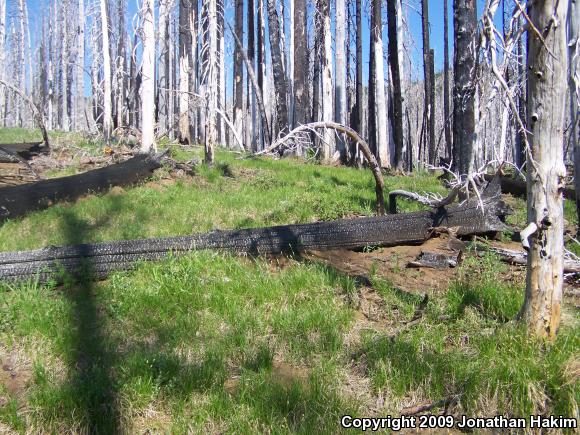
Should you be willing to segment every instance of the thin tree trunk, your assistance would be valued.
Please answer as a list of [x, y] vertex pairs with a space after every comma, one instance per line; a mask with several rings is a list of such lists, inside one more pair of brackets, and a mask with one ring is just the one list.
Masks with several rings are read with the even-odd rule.
[[103, 132], [106, 144], [110, 142], [112, 131], [112, 101], [111, 78], [111, 64], [109, 38], [109, 24], [106, 0], [100, 0], [101, 24], [102, 40], [104, 88], [103, 123]]
[[323, 40], [323, 29], [321, 12], [318, 8], [314, 8], [314, 40], [313, 63], [313, 74], [312, 115], [312, 121], [315, 122], [319, 121], [320, 115], [320, 85], [321, 55]]
[[448, 32], [448, 1], [444, 0], [444, 61], [443, 90], [444, 128], [446, 147], [447, 155], [450, 160], [452, 157], [452, 134], [450, 114], [449, 85], [449, 55]]
[[468, 174], [472, 172], [474, 161], [475, 122], [475, 97], [476, 87], [474, 73], [476, 65], [476, 32], [477, 28], [476, 5], [475, 0], [454, 0], [454, 30], [455, 40], [453, 104], [453, 119], [454, 169], [461, 174]]
[[84, 114], [85, 103], [84, 94], [84, 74], [85, 52], [85, 15], [84, 0], [79, 0], [78, 5], [78, 23], [77, 36], [78, 56], [76, 70], [77, 73], [76, 82], [77, 87], [76, 92], [75, 119], [75, 130], [79, 131], [83, 130], [81, 124], [81, 120]]
[[386, 168], [390, 167], [390, 161], [387, 128], [386, 98], [385, 91], [383, 52], [382, 33], [382, 21], [381, 0], [373, 0], [373, 10], [372, 12], [373, 22], [371, 26], [372, 44], [372, 48], [374, 59], [374, 77], [375, 81], [373, 89], [374, 91], [374, 110], [376, 134], [376, 147], [378, 159], [381, 167]]
[[[265, 54], [265, 32], [264, 9], [263, 0], [258, 0], [257, 13], [257, 28], [258, 32], [257, 37], [257, 82], [263, 98], [265, 101], [264, 84], [265, 63], [266, 59]], [[263, 143], [264, 139], [263, 131], [260, 131], [260, 136], [258, 146], [259, 150], [264, 147]], [[264, 100], [264, 106], [266, 103]]]
[[397, 12], [396, 1], [387, 1], [388, 30], [388, 35], [389, 61], [391, 72], [393, 91], [393, 136], [395, 144], [395, 154], [394, 159], [396, 170], [403, 170], [403, 155], [404, 140], [403, 135], [403, 118], [402, 95], [400, 72], [399, 48], [397, 22], [398, 20]]
[[[5, 80], [6, 67], [5, 63], [6, 59], [5, 47], [6, 27], [6, 0], [0, 0], [0, 80]], [[6, 125], [6, 114], [5, 110], [6, 100], [6, 91], [3, 86], [0, 90], [0, 126], [5, 127]]]
[[[356, 0], [356, 68], [355, 77], [356, 99], [355, 120], [353, 128], [362, 136], [365, 137], [363, 125], [364, 114], [363, 97], [363, 70], [362, 66], [363, 62], [362, 55], [362, 0]], [[351, 155], [353, 162], [357, 153], [356, 146], [355, 144], [351, 151]]]
[[[577, 57], [580, 56], [580, 8], [575, 1], [570, 1], [568, 15], [568, 36], [569, 58], [569, 66], [568, 79], [570, 99], [571, 137], [571, 142], [573, 146], [574, 172], [574, 183], [576, 195], [576, 203], [577, 215], [580, 219], [580, 151], [579, 128], [578, 124], [580, 120], [579, 115], [580, 110], [578, 98], [578, 93], [580, 90], [580, 59]], [[580, 234], [580, 220], [578, 221], [577, 234]]]
[[217, 36], [217, 5], [216, 0], [205, 0], [207, 24], [206, 41], [203, 43], [207, 44], [207, 69], [204, 74], [206, 81], [204, 88], [205, 90], [205, 113], [205, 162], [210, 165], [214, 163], [214, 147], [217, 141], [217, 115], [216, 111], [217, 97], [217, 67], [218, 69], [217, 54], [218, 45]]
[[189, 85], [190, 81], [190, 57], [192, 42], [191, 40], [192, 36], [190, 27], [192, 10], [191, 0], [179, 0], [179, 94], [178, 98], [179, 104], [179, 117], [178, 126], [180, 143], [187, 144], [191, 144], [190, 129], [189, 107], [190, 97], [190, 89]]
[[566, 30], [567, 2], [550, 0], [539, 0], [528, 6], [528, 14], [534, 28], [543, 30], [543, 42], [533, 34], [528, 34], [528, 122], [530, 151], [527, 158], [528, 214], [528, 228], [522, 232], [522, 240], [529, 243], [525, 301], [522, 310], [522, 316], [530, 334], [542, 338], [554, 339], [560, 323], [563, 277], [563, 236], [564, 228], [562, 191], [565, 184], [565, 168], [563, 160], [563, 150], [567, 67], [566, 62], [567, 57]]
[[[323, 47], [321, 59], [322, 74], [322, 122], [332, 122], [334, 117], [333, 108], [333, 95], [332, 64], [331, 37], [330, 0], [319, 0], [319, 8], [322, 15], [323, 31]], [[326, 161], [331, 159], [335, 149], [335, 133], [329, 130], [325, 130], [323, 134], [322, 145], [322, 151], [321, 158]]]
[[155, 135], [154, 131], [155, 123], [155, 105], [154, 84], [155, 62], [155, 31], [154, 0], [144, 0], [143, 7], [143, 46], [141, 96], [141, 118], [142, 126], [141, 131], [142, 135], [140, 152], [144, 153], [148, 153], [155, 149]]
[[[256, 111], [256, 93], [251, 91], [252, 83], [249, 72], [247, 70], [247, 103], [248, 121], [247, 137], [249, 140], [249, 148], [253, 151], [257, 151], [256, 142], [257, 144], [255, 132], [257, 128]], [[248, 49], [247, 51], [248, 61], [253, 69], [255, 70], [255, 31], [254, 0], [248, 0], [247, 7], [247, 28], [248, 34], [247, 38], [248, 42]]]
[[[243, 77], [243, 59], [239, 49], [236, 45], [234, 52], [234, 102], [234, 123], [238, 135], [242, 136], [243, 124], [243, 90], [244, 86]], [[244, 0], [235, 0], [235, 32], [242, 41], [244, 40]]]
[[294, 81], [294, 110], [293, 123], [294, 127], [308, 122], [310, 114], [309, 107], [308, 77], [309, 63], [308, 41], [307, 30], [307, 9], [306, 0], [294, 0], [294, 49], [293, 54], [294, 73], [293, 77]]
[[422, 27], [423, 49], [424, 83], [424, 116], [428, 131], [427, 137], [429, 142], [428, 147], [428, 155], [427, 162], [431, 164], [435, 164], [435, 140], [434, 121], [432, 124], [431, 120], [434, 120], [434, 107], [432, 106], [431, 95], [433, 85], [432, 80], [430, 54], [430, 42], [429, 17], [428, 0], [422, 0]]
[[[172, 48], [169, 44], [169, 0], [159, 0], [159, 26], [158, 37], [159, 57], [158, 61], [157, 112], [158, 125], [160, 132], [166, 132], [168, 128], [168, 115], [169, 107], [171, 103], [169, 89], [170, 74], [169, 61], [169, 53]], [[187, 12], [182, 10], [182, 4], [188, 0], [179, 0], [179, 36], [180, 50], [182, 41], [181, 42], [182, 32], [189, 38], [189, 30], [182, 22], [188, 23], [189, 19]], [[184, 75], [184, 80], [188, 80], [187, 68]], [[180, 85], [182, 75], [180, 57]], [[181, 104], [181, 94], [182, 90], [180, 86], [180, 90], [179, 100]]]
[[274, 84], [276, 95], [277, 130], [272, 132], [272, 141], [279, 134], [284, 133], [288, 127], [287, 90], [286, 76], [285, 75], [282, 54], [280, 50], [280, 39], [281, 37], [277, 10], [276, 9], [276, 0], [267, 0], [268, 15], [269, 33], [271, 55], [273, 72]]
[[[340, 124], [346, 125], [347, 119], [346, 76], [346, 67], [345, 63], [346, 59], [345, 51], [346, 35], [346, 19], [345, 0], [336, 0], [335, 57], [336, 78], [335, 81], [335, 121]], [[340, 138], [337, 144], [340, 154], [341, 161], [346, 161], [346, 150], [344, 141]]]

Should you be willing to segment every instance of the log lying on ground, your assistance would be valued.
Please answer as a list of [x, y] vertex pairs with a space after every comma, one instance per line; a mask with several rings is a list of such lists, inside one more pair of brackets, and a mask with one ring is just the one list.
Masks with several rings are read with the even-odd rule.
[[512, 211], [501, 201], [498, 185], [493, 185], [486, 190], [482, 199], [484, 207], [483, 212], [476, 198], [461, 205], [454, 205], [429, 211], [305, 224], [215, 232], [181, 237], [150, 239], [47, 248], [35, 251], [0, 254], [0, 279], [25, 279], [38, 275], [42, 281], [62, 270], [75, 274], [90, 273], [92, 277], [100, 278], [115, 270], [131, 269], [136, 261], [162, 259], [170, 252], [177, 254], [188, 250], [218, 249], [251, 254], [272, 254], [310, 250], [323, 250], [340, 248], [355, 249], [371, 245], [388, 246], [426, 241], [431, 235], [434, 228], [443, 227], [455, 228], [458, 235], [481, 234], [505, 230], [504, 217]]
[[113, 186], [125, 186], [133, 184], [148, 178], [154, 170], [161, 166], [161, 156], [138, 155], [124, 162], [76, 175], [40, 181], [32, 183], [0, 189], [0, 222], [25, 215], [30, 212], [46, 208], [59, 201], [71, 201], [89, 193], [103, 191]]
[[[502, 261], [510, 264], [527, 266], [527, 252], [523, 250], [515, 250], [503, 248], [495, 247], [483, 247], [477, 244], [477, 248], [480, 249], [487, 250], [496, 254], [500, 257]], [[564, 273], [580, 273], [580, 262], [572, 260], [566, 259], [564, 261]]]
[[47, 153], [50, 149], [46, 146], [43, 146], [43, 142], [31, 142], [27, 143], [0, 143], [0, 149], [4, 150], [11, 154], [16, 154], [25, 159], [29, 159], [34, 156]]
[[[502, 176], [500, 178], [501, 185], [501, 189], [502, 193], [509, 194], [516, 196], [525, 197], [527, 190], [527, 185], [525, 181], [521, 180], [517, 180], [510, 177]], [[575, 190], [570, 188], [565, 188], [563, 192], [564, 198], [575, 201]], [[486, 174], [484, 177], [486, 181], [490, 181], [496, 176], [492, 175]]]

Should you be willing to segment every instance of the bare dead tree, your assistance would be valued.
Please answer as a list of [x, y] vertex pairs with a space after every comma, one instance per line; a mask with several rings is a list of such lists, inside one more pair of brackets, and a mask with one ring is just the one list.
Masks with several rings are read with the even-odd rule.
[[[528, 226], [521, 236], [523, 241], [529, 242], [526, 295], [521, 314], [530, 334], [541, 338], [554, 339], [559, 327], [561, 316], [563, 273], [563, 236], [564, 228], [562, 192], [565, 184], [565, 168], [563, 160], [563, 128], [565, 115], [567, 43], [566, 32], [567, 2], [552, 0], [537, 0], [528, 5], [529, 16], [528, 55], [528, 127], [530, 131], [528, 141], [530, 146], [527, 158]], [[538, 34], [534, 29], [543, 29]]]

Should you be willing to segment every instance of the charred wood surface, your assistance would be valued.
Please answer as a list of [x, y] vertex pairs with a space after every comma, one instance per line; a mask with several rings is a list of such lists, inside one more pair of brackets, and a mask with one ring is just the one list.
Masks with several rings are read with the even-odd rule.
[[43, 145], [43, 142], [31, 142], [29, 143], [8, 143], [4, 144], [0, 143], [0, 149], [5, 151], [11, 154], [16, 154], [25, 159], [29, 159], [37, 155], [49, 152], [49, 147]]
[[[500, 179], [501, 185], [501, 189], [502, 193], [509, 194], [516, 196], [524, 197], [526, 196], [527, 188], [526, 182], [522, 180], [517, 180], [510, 177], [501, 176]], [[575, 200], [575, 190], [571, 188], [565, 188], [563, 191], [564, 198], [571, 200]], [[485, 175], [485, 181], [491, 181], [495, 175], [489, 175]]]
[[92, 192], [100, 192], [106, 190], [112, 186], [127, 186], [143, 180], [150, 176], [154, 170], [161, 166], [160, 158], [146, 155], [138, 155], [124, 162], [80, 174], [55, 179], [43, 180], [33, 183], [10, 187], [0, 189], [0, 222], [25, 215], [30, 212], [46, 208], [57, 202], [64, 201], [71, 201]]
[[340, 248], [355, 249], [371, 245], [385, 246], [426, 241], [436, 227], [453, 227], [459, 235], [482, 234], [506, 229], [502, 219], [511, 211], [501, 200], [499, 189], [495, 189], [487, 188], [483, 198], [484, 211], [475, 198], [463, 204], [440, 208], [435, 210], [384, 216], [293, 225], [214, 232], [180, 237], [160, 238], [58, 247], [50, 247], [33, 251], [0, 254], [0, 279], [9, 280], [30, 278], [38, 275], [43, 280], [63, 270], [73, 274], [91, 274], [94, 278], [104, 277], [111, 271], [131, 269], [136, 261], [161, 259], [170, 253], [176, 254], [192, 250], [215, 249], [252, 254], [271, 254], [309, 250], [323, 250]]

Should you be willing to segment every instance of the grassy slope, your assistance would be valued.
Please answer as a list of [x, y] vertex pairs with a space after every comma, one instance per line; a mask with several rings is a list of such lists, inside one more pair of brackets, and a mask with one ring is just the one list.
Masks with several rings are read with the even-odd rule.
[[[63, 289], [31, 283], [15, 288], [0, 286], [0, 342], [3, 349], [30, 370], [30, 378], [22, 392], [0, 391], [8, 401], [0, 410], [0, 423], [17, 430], [47, 429], [54, 432], [95, 428], [102, 432], [155, 430], [177, 432], [207, 430], [213, 432], [336, 432], [340, 416], [351, 411], [360, 415], [396, 413], [405, 405], [461, 393], [455, 410], [473, 415], [552, 413], [572, 415], [579, 401], [578, 372], [579, 327], [577, 313], [568, 313], [557, 344], [545, 347], [527, 341], [521, 329], [511, 321], [523, 298], [522, 283], [506, 282], [501, 264], [492, 257], [469, 261], [446, 294], [433, 296], [422, 322], [391, 340], [389, 331], [364, 330], [353, 340], [356, 311], [350, 302], [357, 291], [355, 282], [321, 265], [289, 261], [283, 266], [264, 259], [252, 260], [211, 252], [200, 252], [154, 264], [144, 264], [134, 273], [120, 273], [101, 283], [68, 283]], [[182, 234], [219, 228], [232, 228], [309, 221], [373, 213], [373, 184], [369, 172], [302, 164], [294, 161], [236, 160], [229, 154], [219, 154], [218, 160], [229, 165], [213, 169], [202, 168], [194, 183], [147, 186], [90, 198], [73, 205], [61, 205], [0, 227], [0, 250], [29, 249], [51, 244]], [[375, 285], [393, 315], [392, 328], [411, 318], [420, 301], [378, 279]], [[424, 174], [386, 179], [388, 187], [441, 191], [436, 181]], [[363, 394], [347, 394], [351, 384]], [[380, 396], [385, 405], [374, 406]]]

